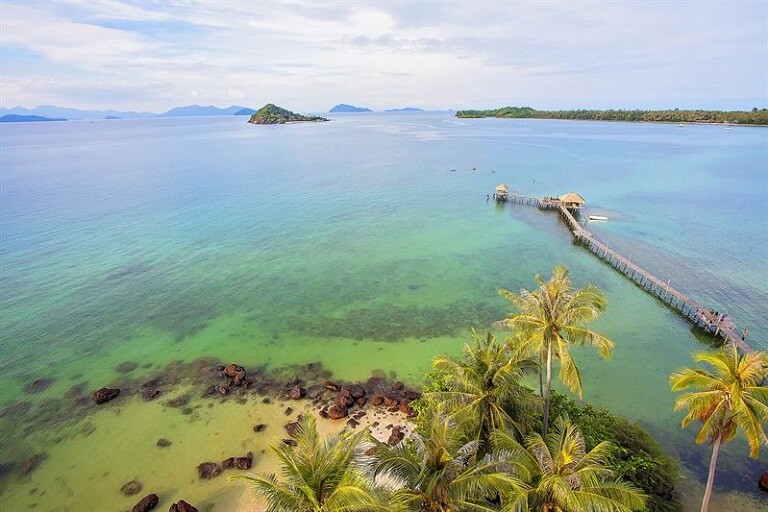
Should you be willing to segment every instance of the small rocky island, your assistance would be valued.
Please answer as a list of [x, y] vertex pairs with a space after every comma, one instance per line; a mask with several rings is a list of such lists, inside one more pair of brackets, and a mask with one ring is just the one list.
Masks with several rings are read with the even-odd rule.
[[299, 122], [314, 122], [329, 121], [329, 119], [319, 116], [303, 116], [269, 103], [264, 106], [252, 114], [248, 122], [252, 124], [281, 124]]

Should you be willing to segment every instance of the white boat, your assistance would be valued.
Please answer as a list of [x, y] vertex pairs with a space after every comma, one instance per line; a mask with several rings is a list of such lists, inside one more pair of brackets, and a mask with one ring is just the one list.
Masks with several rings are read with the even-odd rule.
[[678, 129], [680, 129], [684, 128], [684, 125], [682, 124], [678, 124]]
[[610, 219], [609, 218], [605, 216], [595, 215], [589, 215], [589, 220], [602, 221], [607, 221]]

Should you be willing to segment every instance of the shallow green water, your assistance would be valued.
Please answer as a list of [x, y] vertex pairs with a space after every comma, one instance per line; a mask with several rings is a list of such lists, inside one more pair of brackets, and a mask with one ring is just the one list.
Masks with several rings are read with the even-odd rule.
[[[485, 198], [499, 181], [533, 196], [577, 190], [588, 199], [590, 211], [609, 214], [611, 222], [589, 226], [598, 236], [703, 303], [728, 313], [749, 330], [752, 346], [765, 349], [768, 269], [766, 132], [759, 129], [686, 126], [483, 120], [462, 123], [446, 114], [342, 116], [332, 123], [270, 127], [244, 125], [241, 119], [169, 119], [0, 125], [1, 217], [0, 405], [29, 400], [31, 411], [0, 416], [0, 463], [15, 462], [44, 449], [74, 442], [43, 412], [68, 407], [64, 395], [74, 383], [89, 391], [124, 377], [115, 368], [125, 360], [140, 364], [131, 377], [150, 376], [171, 361], [211, 357], [253, 368], [320, 362], [338, 379], [359, 380], [379, 373], [417, 384], [437, 353], [458, 354], [472, 326], [483, 329], [508, 311], [497, 290], [532, 286], [534, 273], [548, 274], [558, 262], [568, 265], [577, 284], [593, 282], [606, 292], [610, 308], [595, 326], [616, 341], [615, 357], [608, 363], [586, 349], [576, 355], [585, 381], [585, 398], [645, 423], [689, 469], [689, 489], [705, 478], [708, 449], [692, 445], [693, 431], [680, 431], [666, 377], [706, 344], [680, 317], [573, 243], [558, 216], [522, 206], [497, 206]], [[748, 461], [742, 441], [728, 447], [718, 469], [717, 492], [755, 492], [757, 477], [767, 461]], [[0, 486], [19, 497], [18, 488], [35, 483], [4, 472]], [[43, 510], [75, 510], [79, 505], [63, 491], [54, 491], [62, 509], [41, 500]], [[42, 376], [56, 381], [42, 393], [25, 395], [25, 386]], [[154, 445], [133, 444], [124, 440], [139, 462], [156, 453]], [[202, 436], [204, 421], [175, 426], [180, 436]], [[51, 455], [41, 468], [67, 468], [68, 459]], [[160, 413], [147, 416], [148, 432], [168, 417]], [[114, 491], [95, 487], [89, 491], [100, 499], [113, 499]], [[98, 450], [99, 436], [88, 440]]]

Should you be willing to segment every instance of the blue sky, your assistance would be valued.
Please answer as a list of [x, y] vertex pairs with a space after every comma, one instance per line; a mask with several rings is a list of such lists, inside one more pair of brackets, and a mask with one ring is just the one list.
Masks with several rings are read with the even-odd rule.
[[570, 108], [700, 108], [745, 109], [768, 106], [768, 1], [628, 2], [624, 1], [364, 2], [189, 0], [0, 0], [0, 107], [51, 105], [74, 107], [163, 111], [177, 105], [197, 104], [260, 106], [269, 101], [298, 111], [325, 111], [341, 101], [378, 109], [411, 106], [433, 109], [527, 105], [543, 109]]

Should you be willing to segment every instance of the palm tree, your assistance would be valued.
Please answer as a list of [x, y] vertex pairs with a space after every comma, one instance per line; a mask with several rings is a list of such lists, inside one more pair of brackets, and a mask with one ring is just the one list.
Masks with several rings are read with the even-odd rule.
[[280, 461], [282, 480], [278, 480], [274, 474], [264, 477], [246, 475], [235, 477], [250, 481], [258, 493], [267, 500], [267, 512], [386, 512], [398, 510], [397, 503], [391, 501], [387, 504], [385, 495], [374, 487], [370, 480], [365, 477], [359, 466], [357, 459], [366, 432], [360, 432], [355, 435], [345, 434], [330, 435], [323, 440], [317, 431], [314, 416], [306, 415], [301, 421], [295, 435], [296, 447], [280, 443], [271, 447]]
[[457, 360], [443, 356], [436, 357], [433, 361], [433, 366], [436, 370], [446, 372], [450, 375], [452, 389], [448, 391], [428, 393], [428, 397], [445, 402], [453, 414], [468, 417], [477, 425], [475, 438], [481, 441], [481, 453], [488, 451], [490, 434], [495, 429], [515, 428], [520, 433], [526, 432], [529, 427], [528, 423], [533, 411], [539, 407], [537, 400], [524, 388], [517, 383], [525, 373], [530, 373], [536, 370], [538, 365], [531, 359], [512, 358], [505, 344], [497, 342], [496, 338], [489, 332], [483, 340], [473, 329], [473, 343], [465, 345], [463, 359]]
[[611, 443], [604, 440], [587, 453], [584, 437], [579, 429], [566, 418], [560, 416], [545, 440], [537, 433], [527, 436], [524, 448], [508, 433], [497, 431], [494, 435], [496, 444], [502, 452], [520, 462], [531, 476], [530, 485], [523, 499], [517, 503], [517, 509], [543, 512], [589, 511], [612, 512], [625, 512], [644, 509], [646, 497], [640, 490], [629, 484], [613, 478], [613, 473], [607, 465], [607, 458], [613, 448]]
[[702, 352], [694, 355], [694, 361], [711, 366], [713, 371], [700, 368], [684, 368], [670, 375], [670, 383], [672, 391], [693, 390], [678, 397], [674, 410], [688, 409], [688, 414], [681, 420], [683, 429], [693, 421], [702, 421], [702, 426], [696, 438], [696, 444], [711, 443], [713, 447], [707, 483], [701, 510], [706, 512], [711, 497], [717, 458], [721, 444], [730, 440], [740, 431], [744, 434], [750, 449], [750, 457], [758, 458], [760, 446], [768, 447], [765, 426], [768, 421], [768, 388], [763, 384], [768, 375], [768, 354], [764, 352], [740, 353], [734, 344], [729, 343], [715, 352]]
[[537, 288], [533, 291], [523, 290], [517, 294], [502, 289], [498, 292], [512, 303], [517, 311], [501, 322], [503, 326], [515, 329], [515, 336], [510, 341], [513, 346], [513, 353], [534, 354], [546, 362], [546, 384], [544, 398], [544, 420], [543, 435], [547, 435], [551, 390], [551, 370], [553, 357], [560, 361], [559, 379], [582, 399], [583, 391], [580, 373], [570, 353], [571, 345], [593, 345], [605, 359], [610, 359], [614, 343], [604, 336], [583, 326], [596, 318], [605, 308], [605, 298], [595, 286], [589, 285], [574, 290], [566, 267], [558, 264], [547, 282], [540, 275], [536, 275]]
[[509, 461], [490, 455], [478, 457], [479, 440], [465, 441], [454, 419], [443, 412], [440, 404], [429, 402], [428, 413], [430, 420], [425, 427], [427, 431], [424, 437], [415, 432], [406, 440], [392, 446], [377, 442], [374, 476], [381, 476], [400, 485], [395, 494], [413, 509], [423, 512], [453, 512], [458, 511], [491, 512], [497, 510], [499, 502], [518, 502], [525, 495], [526, 487], [509, 469], [524, 468], [513, 460]]

